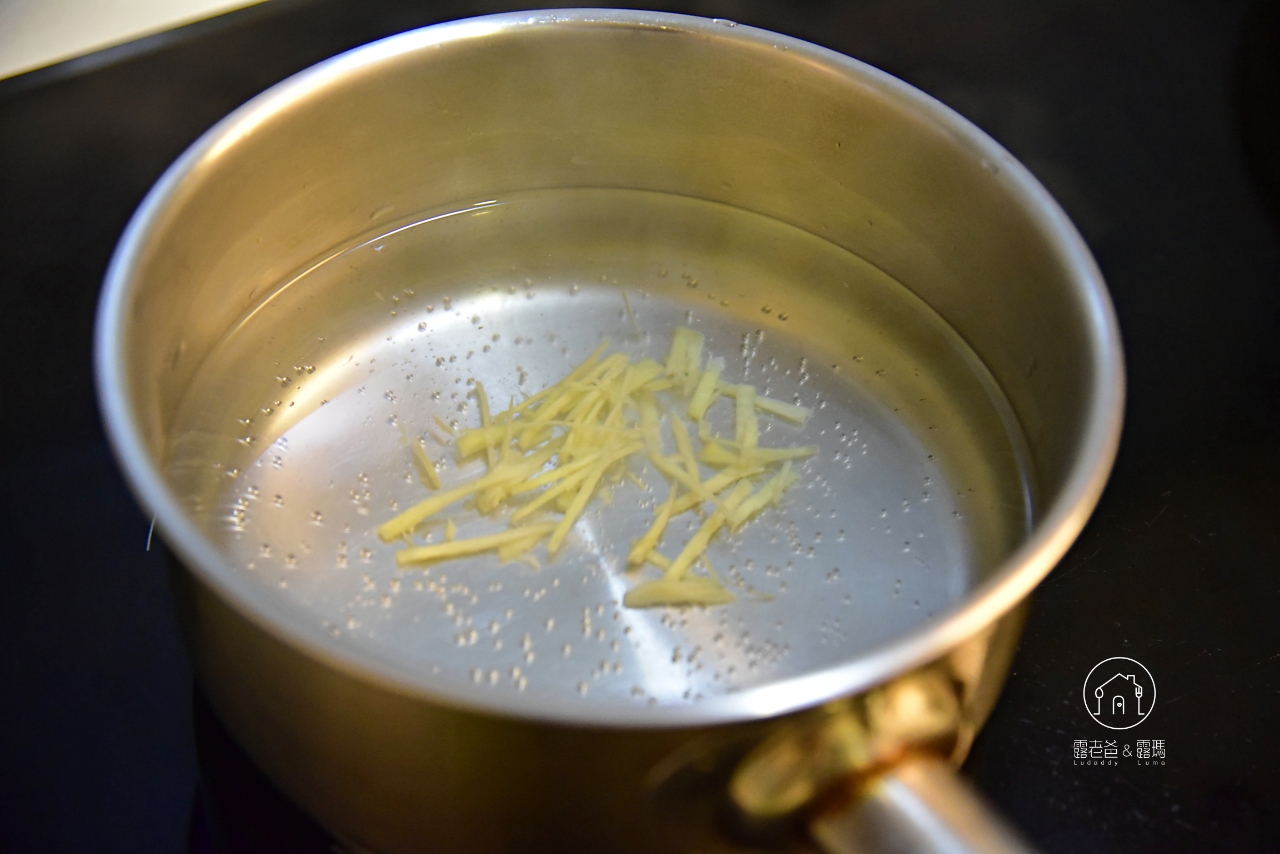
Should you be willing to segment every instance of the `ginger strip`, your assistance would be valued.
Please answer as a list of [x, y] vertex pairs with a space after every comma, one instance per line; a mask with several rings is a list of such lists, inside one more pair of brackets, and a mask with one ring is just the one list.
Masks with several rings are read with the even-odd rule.
[[[534, 548], [540, 540], [546, 536], [545, 531], [535, 531], [522, 539], [517, 539], [499, 546], [497, 550], [499, 563], [505, 564], [517, 560], [527, 561], [532, 560], [537, 568], [536, 561], [528, 552]], [[518, 530], [529, 530], [527, 529], [514, 529]]]
[[573, 500], [565, 511], [565, 515], [556, 526], [548, 542], [548, 554], [554, 556], [568, 532], [581, 514], [606, 469], [617, 461], [641, 450], [640, 444], [632, 444], [608, 454], [589, 469], [585, 480]]
[[702, 373], [686, 411], [689, 417], [696, 421], [701, 421], [709, 407], [718, 395], [719, 378], [724, 366], [724, 359], [717, 357], [709, 360], [706, 370]]
[[737, 386], [737, 393], [735, 403], [735, 442], [745, 448], [754, 448], [758, 443], [758, 424], [755, 413], [755, 391], [753, 387], [746, 384]]
[[818, 452], [818, 446], [806, 446], [787, 448], [741, 448], [736, 453], [722, 441], [714, 440], [704, 442], [698, 457], [700, 462], [713, 466], [763, 466], [771, 463], [802, 458], [814, 455]]
[[[722, 527], [738, 528], [780, 497], [796, 478], [791, 461], [815, 454], [816, 447], [759, 448], [759, 416], [777, 416], [803, 425], [811, 410], [758, 395], [751, 385], [725, 383], [723, 358], [710, 358], [703, 369], [704, 335], [687, 327], [676, 328], [664, 365], [648, 358], [632, 363], [623, 353], [606, 354], [607, 340], [558, 382], [494, 415], [483, 383], [474, 382], [480, 425], [463, 431], [452, 428], [437, 415], [434, 420], [452, 436], [460, 460], [484, 452], [488, 471], [468, 482], [445, 490], [421, 442], [413, 442], [413, 455], [424, 483], [436, 492], [376, 529], [382, 540], [407, 539], [422, 522], [462, 499], [472, 498], [470, 505], [483, 514], [501, 509], [515, 496], [536, 493], [510, 510], [512, 528], [497, 534], [458, 540], [455, 519], [445, 519], [444, 543], [412, 546], [397, 553], [397, 564], [427, 563], [497, 550], [500, 562], [520, 561], [538, 567], [530, 551], [543, 541], [553, 557], [597, 494], [608, 505], [613, 487], [625, 477], [644, 485], [625, 465], [606, 477], [615, 464], [640, 454], [669, 482], [669, 494], [644, 534], [631, 545], [626, 561], [629, 568], [652, 564], [664, 572], [660, 579], [639, 584], [623, 597], [626, 607], [724, 604], [735, 600], [718, 578], [689, 575]], [[708, 503], [707, 517], [673, 560], [656, 551], [673, 518]], [[719, 438], [703, 418], [721, 395], [734, 398], [734, 439]], [[668, 414], [677, 454], [667, 456], [661, 421]], [[662, 413], [655, 395], [669, 391], [684, 395], [685, 401], [674, 411], [664, 396]], [[557, 521], [520, 524], [539, 511], [562, 513]], [[696, 426], [701, 449], [697, 452], [684, 415]], [[720, 469], [704, 481], [700, 465]]]
[[[482, 429], [492, 425], [490, 415], [489, 400], [481, 382], [477, 380], [475, 383], [474, 392], [477, 399]], [[492, 470], [497, 464], [497, 452], [492, 446], [487, 446], [485, 450], [488, 469]]]
[[684, 577], [690, 567], [706, 550], [712, 538], [726, 522], [728, 514], [744, 501], [752, 491], [749, 482], [739, 482], [720, 508], [716, 509], [707, 519], [686, 545], [664, 574], [665, 580], [678, 581]]
[[453, 503], [491, 486], [514, 478], [523, 479], [537, 471], [551, 456], [552, 451], [545, 451], [519, 463], [500, 466], [493, 471], [473, 481], [435, 495], [410, 508], [378, 528], [376, 533], [385, 542], [390, 542], [412, 531], [419, 523]]
[[672, 485], [668, 498], [659, 511], [650, 527], [642, 537], [634, 543], [628, 555], [627, 564], [633, 566], [644, 563], [661, 538], [667, 524], [672, 514], [677, 492], [676, 487]]
[[623, 606], [633, 608], [642, 608], [660, 606], [690, 606], [697, 605], [710, 606], [727, 604], [736, 601], [736, 597], [717, 580], [706, 577], [691, 577], [677, 582], [664, 578], [645, 581], [628, 591], [623, 598]]
[[426, 485], [435, 490], [440, 490], [442, 485], [434, 464], [427, 454], [425, 448], [420, 440], [414, 440], [411, 444], [412, 453], [421, 479]]
[[[590, 475], [590, 470], [584, 468], [563, 479], [555, 486], [548, 489], [527, 504], [513, 512], [511, 518], [512, 522], [518, 522], [557, 498], [566, 492], [577, 487], [585, 481]], [[599, 462], [597, 457], [592, 463]]]
[[457, 436], [453, 443], [460, 457], [465, 458], [484, 450], [492, 453], [506, 434], [507, 426], [502, 424], [491, 424], [486, 426], [465, 431]]
[[672, 418], [671, 423], [673, 437], [679, 454], [687, 472], [692, 476], [697, 477], [699, 472], [696, 458], [694, 454], [689, 433], [683, 422], [678, 418]]
[[[757, 466], [747, 469], [743, 469], [734, 467], [726, 468], [716, 475], [704, 481], [702, 485], [705, 491], [713, 496], [712, 501], [714, 501], [714, 496], [729, 486], [741, 480], [751, 477], [764, 471], [763, 467]], [[672, 515], [676, 516], [702, 503], [702, 499], [692, 495], [687, 495], [678, 502], [673, 509]]]
[[431, 562], [439, 560], [491, 551], [509, 543], [524, 540], [532, 536], [545, 534], [554, 527], [549, 524], [520, 528], [512, 528], [499, 533], [437, 544], [407, 548], [396, 553], [396, 562], [398, 566]]
[[[812, 414], [812, 410], [806, 407], [781, 401], [756, 394], [754, 394], [754, 406], [761, 411], [784, 418], [797, 424], [804, 424]], [[718, 388], [720, 393], [736, 397], [739, 386], [731, 384], [721, 383]]]

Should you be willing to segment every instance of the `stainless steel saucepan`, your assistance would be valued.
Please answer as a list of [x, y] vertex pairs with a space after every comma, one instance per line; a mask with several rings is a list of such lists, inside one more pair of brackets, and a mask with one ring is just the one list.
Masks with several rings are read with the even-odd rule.
[[[877, 69], [803, 42], [723, 21], [641, 12], [578, 10], [491, 16], [412, 31], [339, 56], [273, 87], [210, 130], [169, 169], [136, 213], [111, 262], [98, 315], [97, 368], [104, 418], [124, 470], [178, 561], [173, 584], [199, 682], [230, 730], [285, 793], [355, 849], [375, 851], [748, 851], [761, 844], [840, 850], [1017, 850], [1020, 845], [953, 775], [1004, 682], [1029, 594], [1074, 540], [1102, 491], [1117, 446], [1124, 394], [1120, 342], [1104, 284], [1081, 238], [1043, 188], [1002, 148], [950, 109]], [[781, 505], [714, 543], [707, 558], [737, 601], [709, 608], [626, 609], [622, 595], [653, 569], [628, 572], [624, 556], [666, 495], [660, 476], [638, 465], [590, 505], [556, 559], [501, 565], [494, 555], [401, 569], [373, 529], [426, 494], [410, 449], [419, 440], [446, 487], [484, 469], [453, 454], [446, 431], [478, 425], [476, 382], [501, 406], [556, 381], [603, 341], [628, 356], [662, 358], [677, 326], [699, 329], [730, 380], [815, 410], [804, 426], [764, 418], [762, 445], [818, 445]], [[491, 532], [506, 523], [460, 504], [449, 511], [461, 537]], [[678, 549], [697, 523], [691, 514], [669, 529], [663, 548]], [[443, 537], [443, 517], [420, 527], [418, 539]], [[733, 407], [719, 403], [708, 418], [724, 428]]]

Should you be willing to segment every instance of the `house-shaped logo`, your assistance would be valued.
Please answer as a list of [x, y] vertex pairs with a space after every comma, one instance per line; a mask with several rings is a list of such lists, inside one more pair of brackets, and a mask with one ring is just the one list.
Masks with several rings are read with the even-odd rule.
[[1118, 657], [1105, 660], [1094, 667], [1086, 679], [1084, 689], [1085, 706], [1090, 716], [1098, 723], [1110, 729], [1127, 729], [1141, 723], [1151, 711], [1155, 700], [1155, 684], [1148, 670], [1136, 661], [1128, 658]]

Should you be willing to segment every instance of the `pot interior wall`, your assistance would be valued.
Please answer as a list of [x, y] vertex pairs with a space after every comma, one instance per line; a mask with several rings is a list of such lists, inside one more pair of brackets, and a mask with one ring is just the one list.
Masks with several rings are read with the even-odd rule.
[[614, 26], [567, 25], [534, 33], [465, 27], [390, 41], [378, 53], [338, 60], [293, 83], [288, 96], [248, 106], [236, 132], [206, 145], [158, 222], [132, 300], [132, 322], [150, 333], [130, 340], [134, 403], [157, 461], [163, 457], [177, 408], [194, 374], [217, 342], [274, 288], [351, 238], [413, 214], [547, 187], [606, 187], [652, 190], [724, 203], [789, 223], [852, 251], [909, 288], [944, 318], [983, 360], [1007, 396], [1026, 437], [1042, 504], [1052, 499], [1079, 447], [1095, 366], [1081, 330], [1095, 310], [1070, 287], [1057, 251], [1037, 229], [1028, 198], [1009, 193], [1008, 164], [983, 161], [964, 140], [915, 109], [917, 96], [902, 86], [874, 89], [785, 48], [736, 42], [725, 47], [701, 33]]

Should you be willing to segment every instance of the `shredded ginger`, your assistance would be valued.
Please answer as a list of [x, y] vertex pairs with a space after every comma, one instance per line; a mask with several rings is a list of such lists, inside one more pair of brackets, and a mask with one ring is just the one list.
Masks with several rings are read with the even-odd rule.
[[[481, 426], [449, 435], [460, 460], [483, 456], [487, 472], [462, 484], [445, 489], [420, 443], [413, 443], [412, 451], [422, 482], [435, 493], [377, 528], [382, 541], [407, 540], [419, 526], [464, 498], [481, 514], [509, 508], [508, 530], [459, 540], [453, 518], [446, 519], [444, 543], [410, 546], [395, 554], [400, 567], [495, 551], [502, 562], [518, 560], [538, 566], [532, 551], [545, 542], [547, 556], [553, 559], [600, 486], [636, 476], [626, 468], [628, 459], [643, 458], [668, 481], [668, 493], [644, 535], [631, 543], [626, 562], [632, 571], [649, 564], [663, 572], [660, 578], [640, 582], [623, 597], [625, 607], [726, 604], [735, 600], [705, 560], [705, 552], [722, 528], [737, 529], [768, 506], [777, 505], [796, 478], [791, 462], [814, 454], [817, 447], [761, 448], [758, 419], [761, 414], [803, 424], [812, 413], [808, 408], [760, 396], [751, 385], [723, 383], [724, 359], [714, 358], [702, 365], [703, 335], [684, 326], [676, 329], [665, 365], [648, 359], [632, 362], [622, 353], [606, 355], [607, 341], [558, 383], [494, 415], [482, 384], [475, 383]], [[700, 513], [703, 523], [671, 559], [659, 550], [670, 522], [688, 511]], [[720, 396], [733, 399], [734, 438], [717, 436], [704, 417]], [[668, 423], [676, 448], [669, 454], [663, 439], [662, 423]], [[680, 407], [662, 407], [663, 401], [679, 397]], [[691, 572], [698, 563], [707, 569], [707, 576]], [[700, 465], [717, 471], [705, 479]]]

